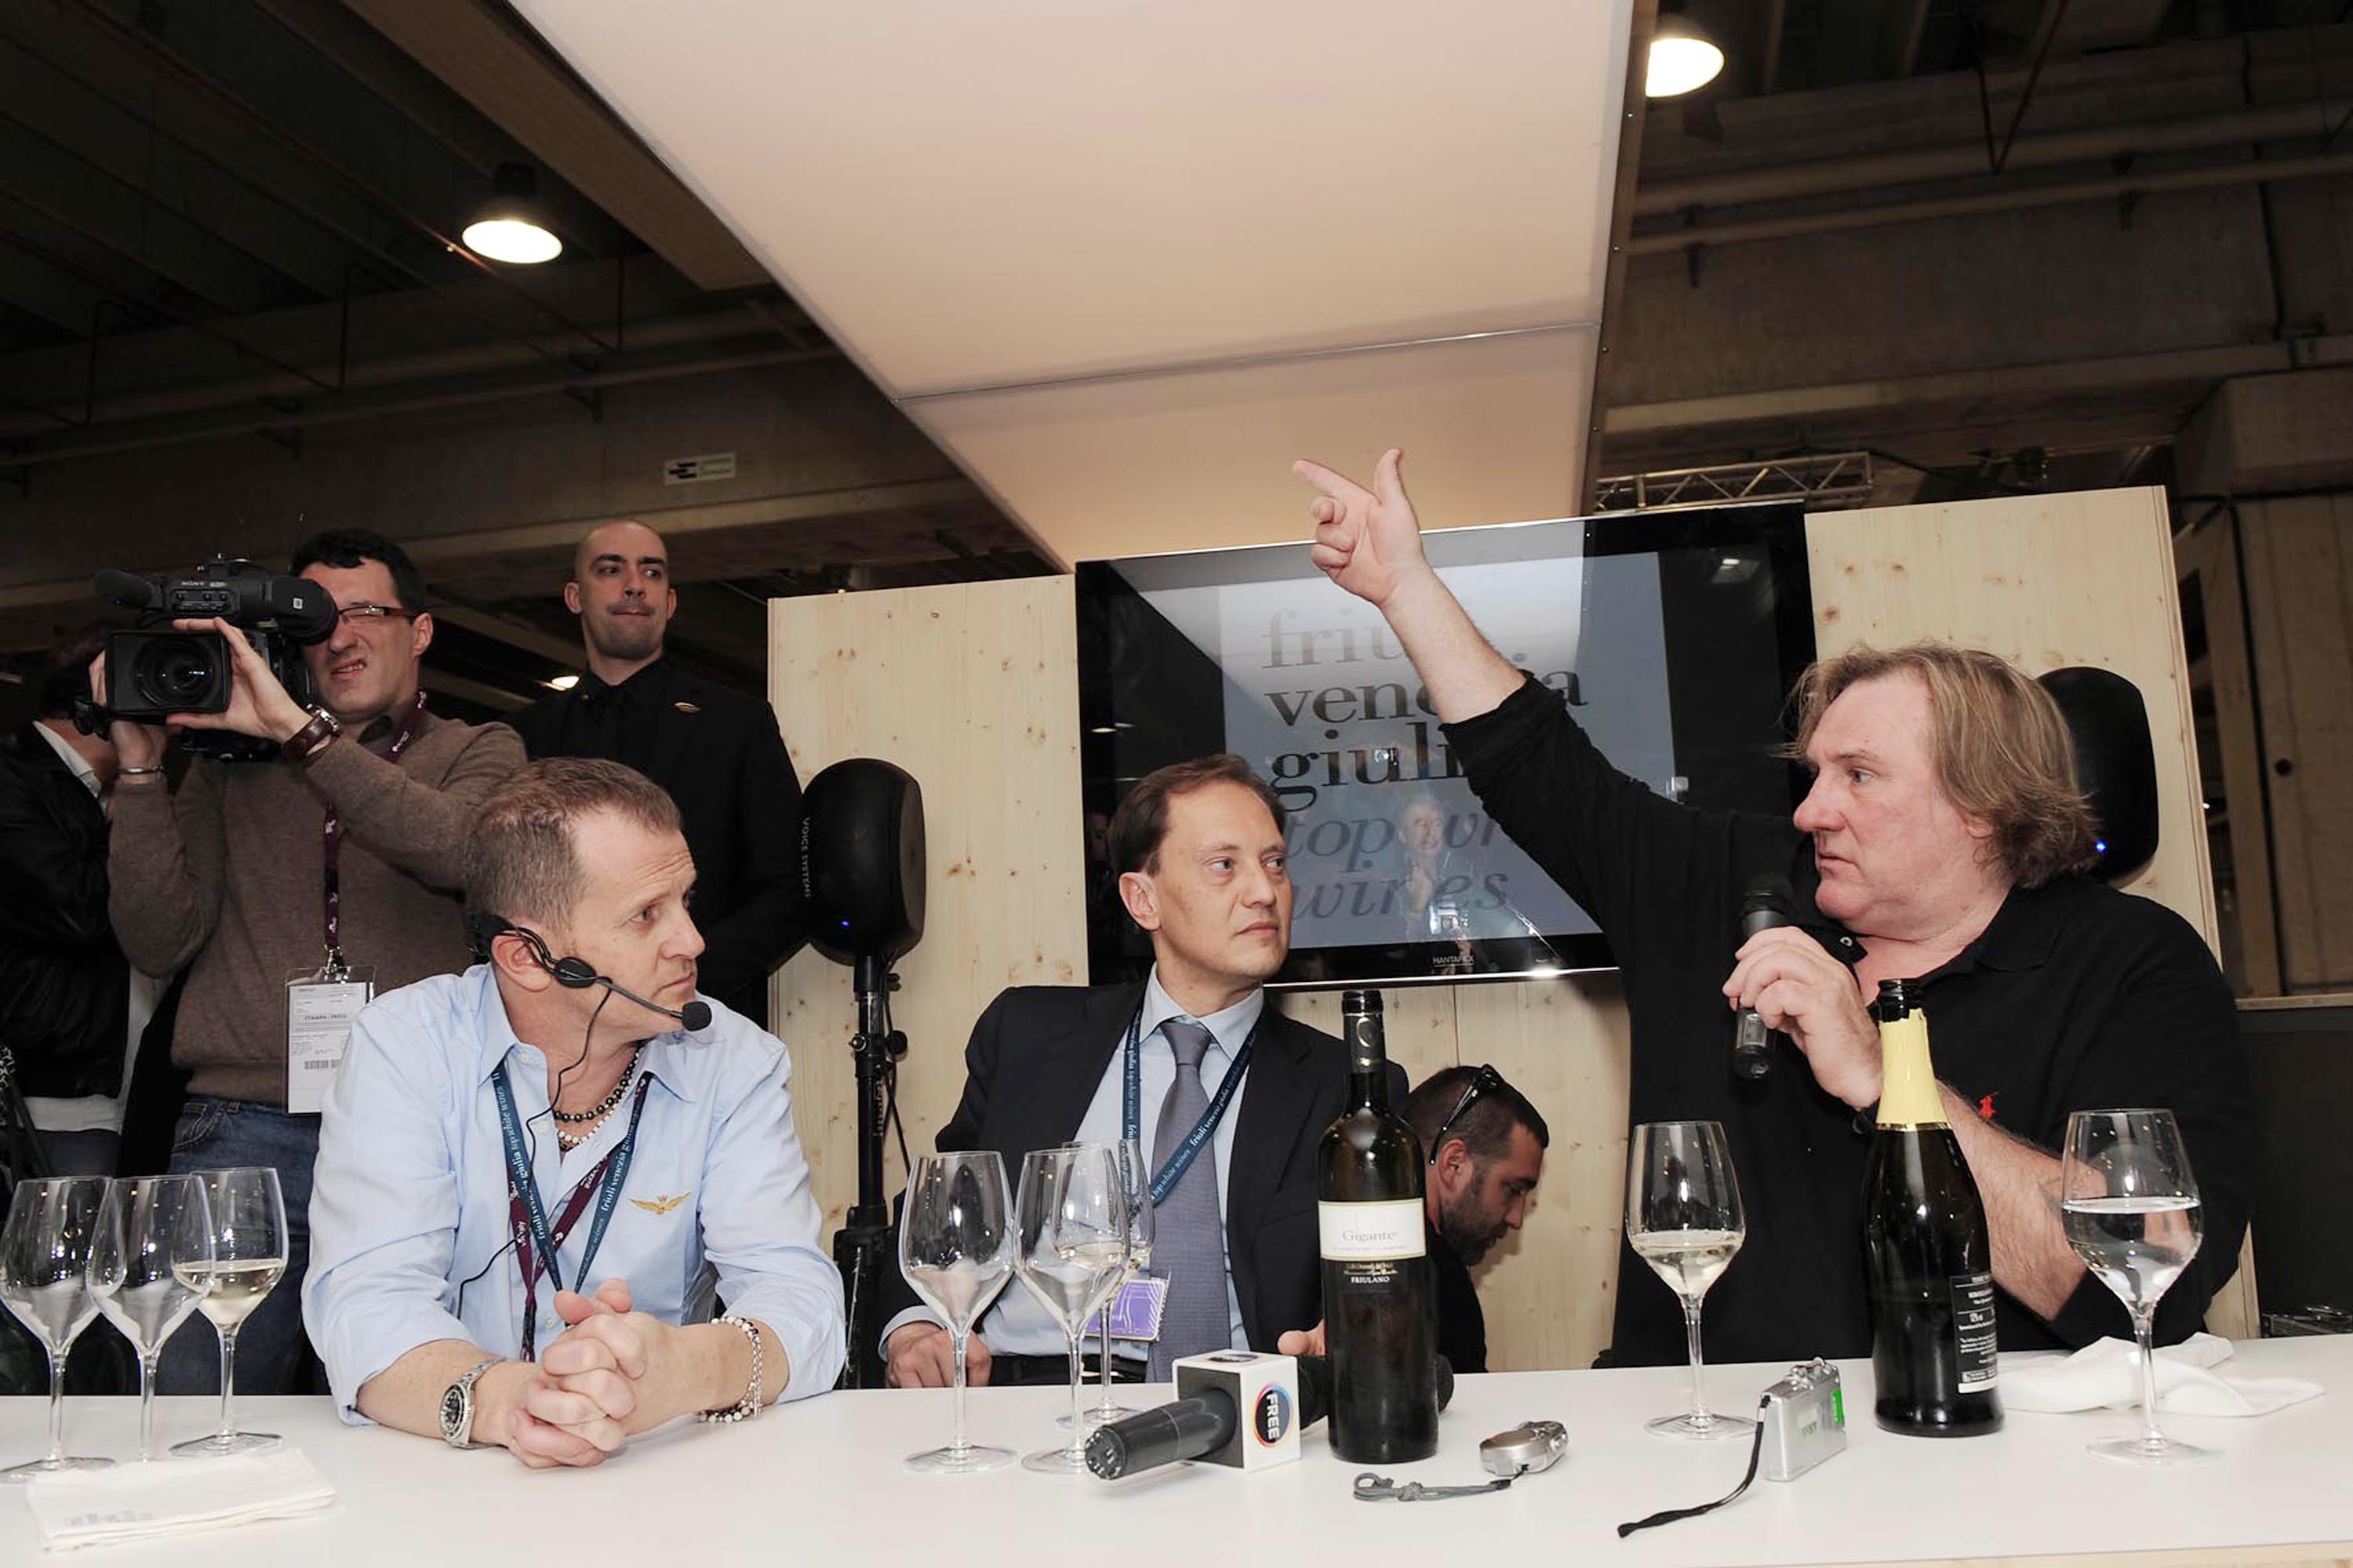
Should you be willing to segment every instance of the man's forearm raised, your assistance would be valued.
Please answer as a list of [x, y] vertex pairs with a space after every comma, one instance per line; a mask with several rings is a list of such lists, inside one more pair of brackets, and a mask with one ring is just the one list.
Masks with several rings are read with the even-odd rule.
[[1521, 684], [1522, 676], [1486, 640], [1426, 559], [1419, 525], [1401, 482], [1401, 452], [1392, 448], [1378, 461], [1370, 490], [1320, 464], [1302, 460], [1293, 471], [1322, 492], [1309, 510], [1317, 527], [1311, 556], [1335, 583], [1378, 609], [1398, 636], [1443, 722], [1459, 722], [1493, 710]]

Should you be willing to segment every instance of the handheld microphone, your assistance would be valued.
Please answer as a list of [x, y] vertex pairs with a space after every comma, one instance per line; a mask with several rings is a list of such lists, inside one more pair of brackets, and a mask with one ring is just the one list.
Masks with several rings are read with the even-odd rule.
[[[1752, 879], [1746, 892], [1738, 924], [1742, 943], [1765, 930], [1794, 924], [1790, 910], [1796, 895], [1788, 877], [1777, 873], [1765, 873]], [[1769, 1046], [1769, 1031], [1755, 1008], [1743, 1008], [1738, 1012], [1732, 1064], [1736, 1077], [1758, 1082], [1768, 1075], [1772, 1060]]]
[[600, 973], [592, 976], [589, 983], [598, 985], [655, 1013], [673, 1019], [689, 1031], [698, 1031], [709, 1026], [712, 1016], [709, 1004], [698, 998], [679, 1009], [668, 1008], [631, 991]]
[[[1176, 1364], [1180, 1390], [1192, 1389], [1190, 1396], [1098, 1426], [1086, 1444], [1086, 1461], [1092, 1473], [1108, 1481], [1181, 1461], [1208, 1458], [1230, 1467], [1250, 1468], [1256, 1450], [1235, 1442], [1242, 1416], [1238, 1393], [1245, 1385], [1239, 1373], [1208, 1364], [1225, 1359], [1238, 1368], [1284, 1359], [1214, 1351]], [[1327, 1356], [1296, 1357], [1296, 1418], [1282, 1434], [1256, 1434], [1269, 1446], [1323, 1420], [1330, 1406], [1332, 1375]], [[1454, 1390], [1455, 1375], [1449, 1361], [1434, 1357], [1439, 1408], [1445, 1409]], [[1281, 1401], [1269, 1401], [1262, 1391], [1252, 1402], [1255, 1411], [1281, 1410]], [[1279, 1388], [1282, 1380], [1278, 1377], [1258, 1380]]]

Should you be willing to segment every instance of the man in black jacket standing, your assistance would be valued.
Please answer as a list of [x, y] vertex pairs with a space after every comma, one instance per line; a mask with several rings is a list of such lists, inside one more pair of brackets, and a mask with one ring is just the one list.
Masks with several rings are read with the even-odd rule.
[[767, 977], [798, 948], [807, 931], [797, 872], [800, 788], [773, 712], [765, 702], [685, 673], [663, 657], [666, 629], [677, 608], [665, 545], [654, 531], [632, 520], [600, 524], [581, 541], [564, 598], [581, 623], [587, 668], [573, 689], [543, 698], [508, 721], [521, 733], [530, 757], [586, 757], [622, 762], [656, 780], [678, 804], [697, 872], [694, 916], [706, 943], [700, 965], [702, 990], [758, 1023], [768, 1021]]
[[0, 739], [0, 1045], [13, 1052], [19, 1086], [57, 1174], [111, 1174], [114, 1168], [132, 1049], [153, 1006], [161, 985], [130, 969], [108, 917], [108, 818], [104, 803], [118, 766], [110, 740], [79, 733], [70, 717], [74, 700], [89, 694], [88, 666], [102, 641], [94, 632], [66, 647], [53, 661], [40, 694], [39, 717]]

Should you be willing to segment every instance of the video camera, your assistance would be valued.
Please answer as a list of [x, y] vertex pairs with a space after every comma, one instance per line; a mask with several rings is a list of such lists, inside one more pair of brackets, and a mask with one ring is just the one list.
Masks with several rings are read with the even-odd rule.
[[[168, 624], [175, 620], [219, 618], [240, 629], [291, 697], [308, 706], [316, 697], [301, 649], [327, 640], [337, 625], [338, 610], [332, 594], [310, 578], [272, 573], [249, 561], [215, 556], [185, 579], [151, 578], [112, 569], [98, 573], [92, 586], [99, 597], [142, 613], [138, 629], [110, 633], [106, 652], [107, 691], [76, 705], [75, 723], [85, 733], [97, 735], [114, 720], [153, 724], [173, 714], [226, 712], [234, 692], [233, 668], [223, 633], [213, 630], [181, 630]], [[222, 731], [186, 731], [180, 742], [191, 753], [226, 761], [269, 760], [280, 754], [272, 739]]]

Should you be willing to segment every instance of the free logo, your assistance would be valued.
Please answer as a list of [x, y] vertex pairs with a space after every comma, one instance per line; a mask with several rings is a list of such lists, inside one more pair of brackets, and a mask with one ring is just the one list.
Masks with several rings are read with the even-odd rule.
[[1262, 1446], [1270, 1447], [1279, 1445], [1291, 1430], [1293, 1410], [1292, 1398], [1282, 1387], [1276, 1385], [1266, 1388], [1255, 1403], [1251, 1428], [1254, 1439]]

